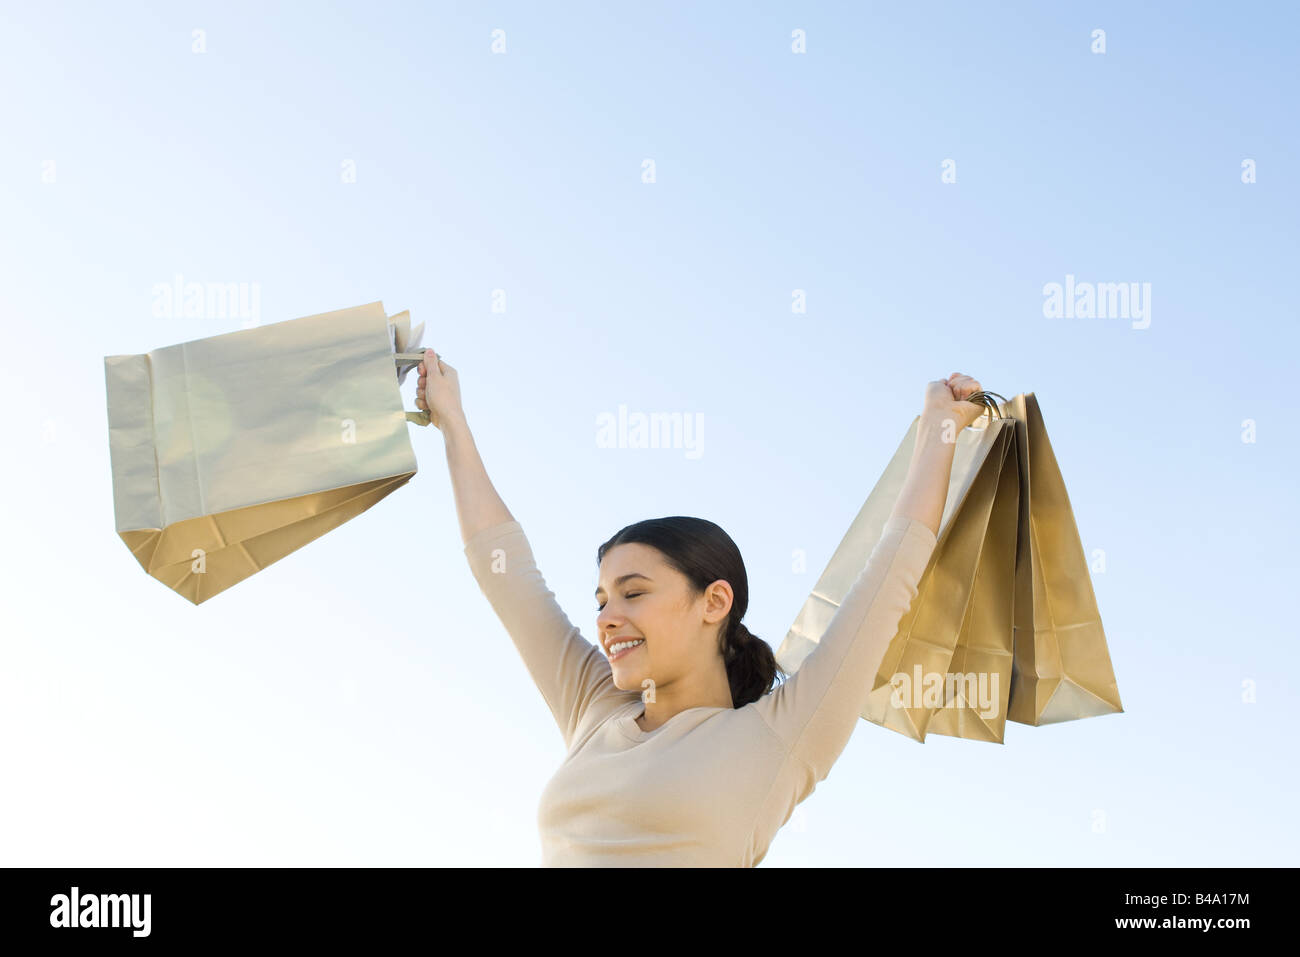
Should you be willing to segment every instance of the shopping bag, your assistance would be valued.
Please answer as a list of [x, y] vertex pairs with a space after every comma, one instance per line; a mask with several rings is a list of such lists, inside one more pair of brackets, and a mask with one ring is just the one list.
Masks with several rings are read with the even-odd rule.
[[406, 423], [429, 424], [428, 412], [404, 412], [399, 387], [402, 379], [423, 357], [415, 350], [424, 327], [411, 330], [409, 312], [388, 317], [380, 302], [166, 346], [144, 354], [104, 357], [116, 531], [147, 572], [197, 606], [378, 503], [411, 479], [418, 470]]
[[[918, 696], [916, 673], [898, 689], [899, 697], [929, 703], [931, 695], [939, 700], [931, 709], [918, 712], [915, 720], [923, 735], [931, 732], [1002, 743], [1014, 673], [1014, 615], [1017, 581], [1016, 563], [1021, 499], [1020, 458], [1022, 445], [1016, 441], [1015, 430], [1022, 424], [1011, 420], [1004, 428], [1009, 447], [999, 469], [986, 463], [979, 479], [994, 487], [987, 519], [980, 518], [983, 530], [970, 589], [961, 617], [952, 659], [932, 694], [921, 676]], [[968, 501], [953, 520], [962, 524]], [[943, 622], [944, 634], [949, 634], [947, 621]], [[941, 594], [930, 600], [944, 601]]]
[[[1007, 718], [1032, 725], [1122, 711], [1106, 644], [1072, 512], [1033, 392], [1008, 400], [985, 391], [970, 398], [985, 405], [989, 415], [957, 434], [948, 493], [933, 554], [867, 695], [862, 717], [923, 742], [927, 731], [1002, 743]], [[784, 671], [792, 674], [818, 641], [878, 541], [906, 476], [920, 420], [917, 416], [805, 604], [775, 656]], [[1031, 479], [1044, 485], [1036, 499]]]
[[[981, 552], [1007, 456], [1014, 453], [1013, 430], [1009, 421], [998, 417], [983, 427], [958, 432], [948, 492], [934, 552], [918, 584], [917, 595], [888, 646], [864, 707], [863, 718], [922, 741], [933, 707], [925, 704], [937, 677], [942, 680], [953, 657], [979, 565]], [[818, 641], [864, 566], [881, 534], [906, 477], [919, 426], [919, 416], [914, 419], [881, 478], [868, 497], [775, 655], [785, 673], [792, 674]]]
[[1022, 475], [1024, 485], [1019, 550], [1028, 560], [1017, 595], [1014, 672], [1008, 718], [1019, 723], [1042, 725], [1123, 711], [1086, 558], [1066, 488], [1033, 392], [1016, 396], [1006, 410], [1019, 421], [1022, 441], [1029, 449]]

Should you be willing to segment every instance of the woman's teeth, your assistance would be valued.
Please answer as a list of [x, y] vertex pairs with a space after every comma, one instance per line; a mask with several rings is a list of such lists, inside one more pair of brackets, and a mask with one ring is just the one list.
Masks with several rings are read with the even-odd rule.
[[637, 646], [644, 643], [644, 639], [639, 639], [632, 641], [619, 642], [610, 646], [609, 653], [610, 657], [612, 658], [623, 650]]

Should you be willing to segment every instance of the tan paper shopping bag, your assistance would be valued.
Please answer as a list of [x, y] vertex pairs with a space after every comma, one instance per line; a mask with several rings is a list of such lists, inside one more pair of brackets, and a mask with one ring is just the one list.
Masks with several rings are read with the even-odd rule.
[[1021, 724], [1042, 725], [1123, 711], [1086, 558], [1061, 471], [1054, 454], [1034, 393], [1019, 394], [1001, 409], [1023, 423], [1022, 440], [1027, 448], [1020, 534], [1020, 553], [1029, 557], [1016, 607], [1015, 662], [1008, 718]]
[[413, 350], [423, 329], [410, 330], [409, 313], [388, 318], [379, 302], [181, 343], [142, 354], [104, 357], [116, 530], [147, 572], [195, 604], [202, 603], [374, 505], [411, 479], [417, 469], [406, 422], [428, 423], [428, 413], [403, 411], [399, 379], [420, 360]]
[[[1006, 719], [1034, 725], [1122, 711], [1088, 571], [1065, 488], [1033, 393], [1022, 393], [1009, 401], [986, 391], [972, 398], [987, 407], [990, 415], [957, 435], [949, 492], [934, 553], [918, 585], [918, 594], [885, 653], [862, 717], [922, 741], [928, 732], [1002, 743]], [[791, 674], [815, 644], [862, 568], [902, 487], [916, 437], [916, 419], [776, 654], [783, 669]]]
[[[922, 741], [932, 708], [924, 706], [924, 692], [947, 673], [976, 574], [985, 533], [993, 508], [1004, 461], [1015, 443], [1010, 420], [996, 418], [957, 433], [948, 494], [934, 552], [918, 586], [918, 594], [887, 649], [861, 716]], [[787, 674], [793, 674], [818, 641], [861, 572], [881, 533], [905, 480], [918, 430], [919, 416], [914, 419], [891, 460], [844, 537], [776, 653], [777, 662]], [[895, 694], [895, 687], [912, 683]]]
[[984, 547], [1007, 457], [1015, 454], [1011, 422], [995, 421], [979, 439], [975, 450], [987, 449], [987, 454], [974, 456], [961, 479], [966, 488], [946, 523], [941, 525], [935, 552], [918, 585], [918, 595], [901, 620], [898, 631], [885, 654], [863, 713], [870, 721], [901, 731], [922, 742], [935, 708], [957, 692], [945, 682], [961, 635], [961, 625], [970, 618], [985, 551]]
[[[1019, 444], [1012, 440], [1000, 468], [991, 508], [979, 550], [978, 561], [952, 658], [941, 681], [940, 704], [917, 722], [924, 732], [1003, 743], [1014, 672], [1014, 616], [1017, 582], [1016, 563], [1020, 505]], [[1022, 423], [1012, 421], [1006, 428], [1010, 439]]]
[[[1003, 701], [1006, 717], [1021, 724], [1041, 725], [1123, 711], [1085, 556], [1062, 476], [1051, 447], [1035, 394], [1023, 393], [999, 404], [1000, 412], [1016, 422], [1019, 468], [1013, 601], [1009, 697]], [[1002, 617], [975, 627], [963, 627], [945, 685], [963, 686], [960, 677], [982, 676], [997, 663], [996, 679], [1006, 678], [1002, 639], [1008, 633]], [[933, 715], [928, 731], [1001, 742], [1002, 719], [976, 720], [978, 709], [948, 699]], [[1007, 586], [1003, 574], [976, 588], [986, 603], [995, 602], [1000, 616], [1006, 609]], [[995, 555], [1007, 549], [1004, 539], [987, 543]]]

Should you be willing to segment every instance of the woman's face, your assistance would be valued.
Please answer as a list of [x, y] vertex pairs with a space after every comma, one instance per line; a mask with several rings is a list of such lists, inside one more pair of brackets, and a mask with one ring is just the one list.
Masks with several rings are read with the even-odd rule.
[[[664, 685], [693, 672], [701, 673], [718, 654], [716, 644], [717, 627], [730, 611], [732, 600], [730, 585], [724, 580], [715, 581], [702, 595], [692, 595], [687, 578], [666, 563], [658, 549], [639, 543], [625, 543], [608, 549], [601, 563], [596, 599], [598, 605], [597, 632], [602, 650], [609, 656], [615, 686], [623, 690], [643, 690], [645, 679], [651, 679], [655, 686]], [[610, 655], [611, 646], [636, 639], [642, 643]]]

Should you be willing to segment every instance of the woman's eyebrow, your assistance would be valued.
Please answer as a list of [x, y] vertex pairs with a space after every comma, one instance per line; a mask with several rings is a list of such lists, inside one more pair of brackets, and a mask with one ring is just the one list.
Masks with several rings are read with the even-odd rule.
[[[626, 581], [633, 578], [642, 578], [649, 582], [654, 580], [642, 574], [633, 572], [619, 577], [613, 584], [617, 587]], [[605, 590], [598, 586], [595, 592], [595, 597], [598, 597]]]

